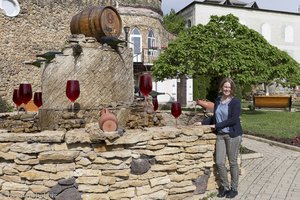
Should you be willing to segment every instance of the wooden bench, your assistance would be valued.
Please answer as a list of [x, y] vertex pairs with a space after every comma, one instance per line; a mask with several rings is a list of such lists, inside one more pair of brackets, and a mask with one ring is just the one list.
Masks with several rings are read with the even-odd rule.
[[289, 108], [289, 111], [291, 111], [292, 101], [292, 97], [290, 96], [253, 96], [253, 100], [254, 110], [257, 106], [257, 108]]

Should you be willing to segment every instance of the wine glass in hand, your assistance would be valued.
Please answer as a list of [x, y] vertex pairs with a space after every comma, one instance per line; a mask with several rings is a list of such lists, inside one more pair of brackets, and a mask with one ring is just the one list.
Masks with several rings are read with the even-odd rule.
[[74, 111], [74, 104], [75, 100], [79, 97], [80, 93], [80, 89], [79, 82], [78, 80], [68, 80], [66, 86], [66, 95], [71, 102], [71, 108], [73, 113]]
[[171, 114], [175, 117], [176, 121], [176, 125], [177, 127], [177, 122], [178, 118], [181, 114], [182, 110], [181, 112], [181, 104], [178, 102], [173, 102], [171, 108]]
[[14, 89], [13, 94], [13, 101], [16, 105], [17, 109], [17, 113], [19, 114], [19, 107], [22, 103], [22, 101], [19, 91], [19, 89]]

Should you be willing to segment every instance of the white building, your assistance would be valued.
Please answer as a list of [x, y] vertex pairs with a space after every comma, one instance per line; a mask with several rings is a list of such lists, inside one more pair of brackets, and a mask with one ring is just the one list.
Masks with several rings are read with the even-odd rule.
[[241, 24], [243, 24], [263, 35], [268, 42], [273, 45], [286, 52], [298, 62], [300, 63], [300, 37], [298, 37], [300, 34], [300, 13], [295, 13], [260, 9], [258, 4], [256, 2], [246, 3], [235, 0], [206, 0], [202, 1], [193, 1], [177, 13], [185, 18], [187, 27], [200, 24], [204, 25], [208, 23], [211, 15], [224, 16], [222, 15], [232, 14], [239, 18]]
[[[296, 36], [300, 35], [300, 13], [295, 13], [276, 11], [261, 9], [258, 6], [255, 2], [248, 4], [244, 3], [243, 5], [241, 1], [227, 0], [228, 1], [220, 0], [205, 0], [204, 2], [194, 1], [177, 13], [181, 15], [186, 19], [187, 25], [208, 24], [211, 15], [216, 15], [220, 16], [229, 14], [233, 14], [239, 18], [241, 23], [258, 32], [264, 36], [269, 42], [271, 44], [286, 52], [297, 61], [300, 62], [300, 38]], [[228, 2], [233, 2], [229, 6]], [[235, 3], [239, 2], [239, 4]]]
[[[177, 79], [168, 79], [162, 82], [153, 82], [153, 90], [166, 93], [165, 95], [159, 95], [158, 97], [158, 101], [161, 103], [165, 103], [179, 100], [177, 98], [178, 89], [177, 86], [177, 82], [181, 80]], [[186, 102], [187, 106], [191, 105], [193, 101], [193, 80], [191, 79], [187, 79], [186, 82]]]

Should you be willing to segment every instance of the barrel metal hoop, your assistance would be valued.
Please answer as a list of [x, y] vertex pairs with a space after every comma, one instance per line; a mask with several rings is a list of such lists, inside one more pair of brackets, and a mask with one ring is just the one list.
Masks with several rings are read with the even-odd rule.
[[[92, 35], [94, 35], [94, 33], [92, 29], [92, 24], [91, 13], [93, 13], [95, 9], [96, 8], [98, 7], [93, 7], [91, 11], [89, 12], [88, 17], [88, 21], [89, 27], [88, 25], [89, 31], [91, 34]], [[96, 27], [94, 23], [93, 22], [94, 26], [95, 27]]]

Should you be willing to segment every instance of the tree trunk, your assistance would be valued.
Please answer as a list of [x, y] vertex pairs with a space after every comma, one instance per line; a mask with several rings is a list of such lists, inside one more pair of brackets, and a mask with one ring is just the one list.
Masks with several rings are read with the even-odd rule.
[[180, 106], [185, 107], [187, 104], [187, 79], [185, 75], [181, 75], [177, 82], [177, 101], [182, 105]]

